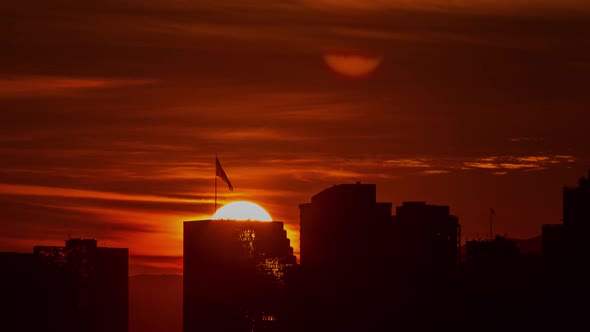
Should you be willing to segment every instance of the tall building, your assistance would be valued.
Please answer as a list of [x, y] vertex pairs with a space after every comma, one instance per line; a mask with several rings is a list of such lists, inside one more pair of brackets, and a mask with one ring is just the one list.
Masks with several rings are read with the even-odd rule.
[[590, 170], [588, 176], [580, 178], [577, 187], [563, 187], [563, 224], [543, 225], [542, 230], [542, 251], [545, 281], [545, 287], [548, 305], [553, 309], [553, 315], [549, 316], [555, 319], [548, 323], [562, 328], [563, 322], [569, 322], [573, 327], [577, 324], [587, 329], [590, 325], [582, 318], [589, 309], [590, 305], [576, 305], [580, 303], [586, 303], [590, 293], [590, 272], [586, 265], [590, 257]]
[[411, 267], [417, 274], [410, 277], [414, 279], [432, 278], [432, 280], [427, 280], [428, 284], [433, 286], [440, 282], [442, 287], [447, 286], [449, 282], [457, 281], [458, 274], [458, 266], [460, 259], [460, 227], [457, 216], [451, 215], [449, 206], [430, 205], [423, 202], [403, 202], [402, 206], [396, 207], [396, 214], [393, 218], [393, 227], [398, 252], [406, 256], [406, 269]]
[[303, 329], [310, 330], [315, 326], [329, 324], [335, 331], [380, 331], [384, 325], [390, 328], [409, 328], [411, 322], [421, 322], [416, 318], [425, 314], [424, 308], [438, 310], [433, 303], [435, 290], [449, 290], [456, 281], [460, 239], [458, 218], [449, 214], [449, 207], [428, 205], [423, 202], [407, 202], [397, 209], [397, 216], [391, 216], [392, 203], [377, 202], [375, 184], [342, 184], [328, 188], [312, 197], [311, 203], [300, 204], [301, 274], [301, 316], [304, 321]]
[[225, 220], [184, 221], [184, 285], [183, 290], [184, 332], [239, 332], [282, 331], [282, 323], [285, 322], [286, 310], [285, 283], [286, 275], [297, 262], [282, 222], [268, 222]]
[[17, 326], [19, 331], [41, 331], [44, 326], [37, 320], [31, 318], [43, 310], [38, 301], [39, 288], [36, 279], [37, 275], [35, 269], [33, 253], [8, 253], [0, 253], [0, 330], [8, 330], [13, 326]]
[[555, 283], [587, 285], [586, 281], [590, 274], [583, 262], [590, 259], [590, 242], [588, 238], [590, 234], [590, 170], [588, 177], [579, 178], [579, 187], [563, 187], [563, 224], [543, 225], [542, 232], [543, 242], [542, 247], [547, 276]]
[[341, 184], [328, 188], [313, 196], [310, 203], [300, 204], [300, 235], [301, 265], [307, 269], [324, 270], [337, 267], [341, 268], [355, 264], [362, 264], [374, 252], [376, 243], [363, 243], [368, 239], [374, 240], [381, 235], [383, 230], [391, 223], [391, 203], [381, 203], [376, 201], [376, 184]]
[[520, 290], [516, 286], [522, 286], [517, 281], [519, 258], [520, 254], [516, 242], [505, 237], [498, 236], [494, 239], [467, 241], [465, 245], [465, 259], [461, 271], [461, 276], [463, 304], [461, 312], [464, 324], [468, 326], [478, 326], [481, 331], [497, 331], [503, 329], [512, 328], [515, 324], [514, 317], [523, 316], [525, 307], [516, 308], [521, 311], [519, 315], [514, 315], [514, 304], [522, 300]]
[[588, 172], [588, 177], [584, 177], [580, 178], [578, 187], [564, 187], [563, 192], [563, 224], [569, 227], [575, 227], [581, 229], [590, 229], [590, 169]]
[[[13, 293], [22, 295], [28, 306], [24, 312], [20, 306], [19, 312], [29, 317], [29, 321], [24, 320], [21, 324], [29, 324], [30, 319], [45, 331], [53, 331], [100, 332], [104, 331], [123, 332], [128, 331], [128, 249], [97, 247], [97, 240], [85, 239], [68, 239], [65, 247], [57, 246], [35, 246], [32, 254], [0, 254], [0, 260], [11, 256], [13, 262], [9, 271], [3, 278], [19, 279]], [[28, 290], [34, 290], [33, 294]]]
[[[451, 329], [456, 327], [456, 298], [458, 275], [458, 269], [460, 258], [460, 227], [457, 216], [451, 215], [449, 206], [430, 205], [423, 202], [403, 202], [402, 206], [396, 207], [396, 215], [392, 217], [391, 233], [392, 237], [390, 241], [391, 253], [389, 269], [392, 282], [392, 301], [393, 312], [397, 313], [400, 324], [399, 328], [406, 329], [410, 327], [420, 330], [425, 330], [434, 328]], [[428, 320], [421, 319], [429, 316]]]
[[376, 202], [376, 184], [341, 184], [328, 188], [313, 196], [310, 203], [300, 204], [300, 232], [301, 294], [298, 306], [302, 311], [298, 314], [302, 320], [301, 330], [309, 330], [317, 326], [331, 326], [334, 331], [351, 331], [368, 329], [368, 324], [379, 324], [377, 320], [369, 320], [364, 317], [375, 316], [375, 303], [383, 300], [387, 301], [388, 296], [383, 288], [386, 279], [384, 262], [387, 256], [386, 251], [387, 234], [391, 223], [391, 203]]
[[518, 258], [520, 253], [515, 241], [501, 236], [496, 236], [494, 240], [470, 241], [466, 241], [466, 249], [465, 260], [467, 265], [477, 265], [487, 269], [494, 269]]

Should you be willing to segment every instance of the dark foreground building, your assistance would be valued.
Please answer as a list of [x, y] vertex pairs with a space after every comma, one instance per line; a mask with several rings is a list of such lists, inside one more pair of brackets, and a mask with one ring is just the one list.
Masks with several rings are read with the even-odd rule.
[[390, 303], [389, 295], [386, 290], [388, 256], [390, 252], [385, 245], [389, 239], [391, 220], [391, 203], [376, 202], [376, 185], [359, 183], [338, 185], [325, 189], [311, 198], [311, 203], [300, 204], [300, 251], [301, 275], [299, 288], [294, 297], [299, 296], [294, 307], [300, 309], [295, 316], [300, 317], [298, 331], [319, 331], [329, 327], [331, 331], [346, 331], [369, 330], [380, 323], [380, 316], [388, 311], [378, 312], [375, 303]]
[[3, 290], [1, 300], [4, 308], [10, 308], [2, 323], [13, 322], [24, 330], [35, 330], [69, 332], [101, 332], [105, 331], [120, 332], [128, 332], [128, 249], [97, 247], [97, 240], [85, 239], [68, 239], [65, 247], [57, 246], [35, 246], [32, 254], [24, 254], [4, 253], [0, 254], [0, 263], [2, 267], [2, 275], [0, 279], [0, 286]]
[[8, 330], [10, 326], [18, 326], [20, 331], [33, 331], [37, 330], [41, 331], [42, 324], [31, 317], [37, 316], [45, 310], [39, 302], [39, 293], [40, 289], [35, 271], [34, 257], [32, 253], [9, 253], [0, 253], [0, 331]]
[[466, 249], [465, 260], [461, 270], [461, 321], [467, 331], [474, 326], [480, 331], [502, 331], [507, 332], [528, 330], [543, 331], [543, 325], [541, 319], [544, 306], [542, 302], [542, 271], [540, 259], [536, 254], [522, 254], [514, 240], [502, 236], [498, 236], [493, 239], [477, 241], [467, 241], [465, 245]]
[[240, 332], [283, 331], [286, 318], [287, 305], [284, 291], [286, 274], [296, 265], [296, 259], [282, 223], [277, 221], [269, 222], [222, 220], [201, 220], [184, 222], [184, 285], [183, 289], [184, 313], [184, 332]]
[[586, 318], [587, 314], [590, 310], [590, 305], [588, 301], [590, 297], [590, 270], [587, 265], [590, 260], [590, 171], [587, 177], [580, 178], [577, 187], [563, 187], [563, 224], [543, 225], [542, 232], [542, 252], [544, 269], [546, 301], [550, 310], [551, 314], [546, 316], [547, 325], [556, 328], [574, 328], [578, 330], [590, 330], [590, 324]]
[[[442, 321], [453, 306], [451, 299], [456, 285], [460, 242], [460, 230], [457, 217], [449, 214], [449, 207], [428, 205], [423, 202], [406, 202], [396, 209], [397, 215], [391, 216], [392, 203], [376, 202], [376, 185], [356, 183], [336, 185], [323, 191], [312, 197], [311, 203], [300, 204], [301, 266], [298, 294], [300, 325], [298, 330], [315, 331], [325, 331], [327, 326], [330, 331], [382, 331], [386, 329], [404, 330], [433, 327], [444, 328], [447, 322]], [[432, 319], [425, 320], [426, 315]]]
[[456, 329], [458, 267], [460, 260], [460, 227], [457, 216], [451, 215], [449, 206], [430, 205], [423, 202], [403, 202], [402, 206], [396, 207], [396, 215], [392, 217], [391, 236], [388, 245], [391, 251], [392, 258], [389, 270], [390, 279], [392, 283], [392, 306], [399, 322], [398, 328], [403, 330], [414, 329], [420, 330], [437, 329]]

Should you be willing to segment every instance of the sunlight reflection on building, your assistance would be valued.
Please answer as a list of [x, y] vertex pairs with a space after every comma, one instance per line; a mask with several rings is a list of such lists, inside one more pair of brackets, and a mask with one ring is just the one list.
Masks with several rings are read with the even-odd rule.
[[184, 222], [184, 331], [221, 331], [242, 332], [277, 331], [281, 329], [281, 318], [285, 313], [284, 278], [286, 273], [296, 265], [296, 259], [282, 222], [275, 221], [270, 222], [223, 220], [201, 220]]

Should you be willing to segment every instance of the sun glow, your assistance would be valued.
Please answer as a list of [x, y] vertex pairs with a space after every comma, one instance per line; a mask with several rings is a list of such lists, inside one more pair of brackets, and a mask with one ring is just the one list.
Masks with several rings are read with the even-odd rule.
[[329, 53], [324, 55], [324, 60], [328, 67], [338, 74], [346, 77], [357, 78], [363, 77], [368, 75], [375, 71], [378, 68], [382, 61], [382, 56], [378, 55], [369, 55], [355, 54]]
[[267, 221], [272, 221], [271, 217], [267, 211], [259, 205], [251, 202], [245, 201], [236, 201], [227, 204], [218, 209], [215, 213], [210, 219], [219, 220], [225, 219], [234, 220], [238, 220]]

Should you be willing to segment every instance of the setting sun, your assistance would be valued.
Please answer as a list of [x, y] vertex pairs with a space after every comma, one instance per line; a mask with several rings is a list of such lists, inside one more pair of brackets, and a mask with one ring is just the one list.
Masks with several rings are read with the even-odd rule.
[[244, 220], [267, 221], [272, 221], [271, 217], [267, 211], [259, 205], [251, 202], [245, 201], [236, 201], [227, 204], [218, 209], [212, 217], [211, 219], [218, 220], [224, 219], [237, 220]]
[[324, 60], [328, 67], [338, 74], [347, 77], [359, 78], [370, 74], [378, 68], [382, 61], [382, 56], [378, 55], [347, 54], [346, 54], [330, 53], [324, 55]]

